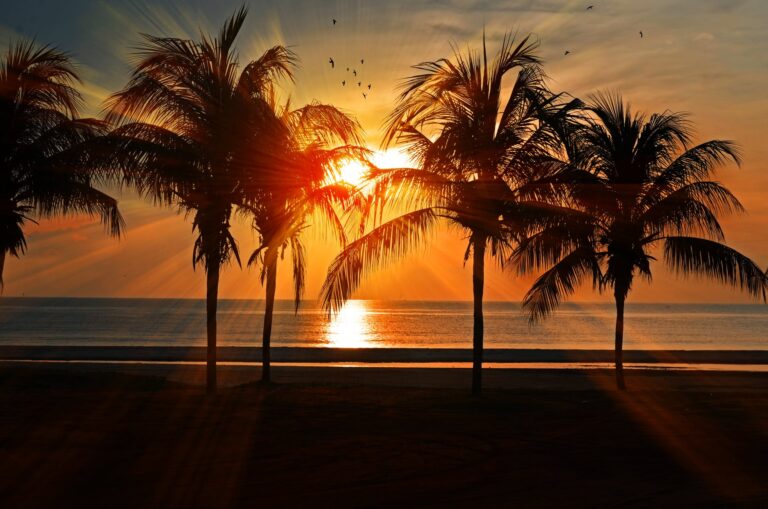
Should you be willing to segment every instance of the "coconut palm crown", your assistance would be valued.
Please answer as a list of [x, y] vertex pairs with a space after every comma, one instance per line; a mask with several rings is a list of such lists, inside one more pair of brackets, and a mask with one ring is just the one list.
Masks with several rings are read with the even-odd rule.
[[572, 132], [573, 146], [572, 158], [574, 183], [571, 189], [571, 208], [552, 223], [521, 243], [516, 258], [523, 271], [546, 268], [524, 298], [524, 307], [534, 321], [547, 315], [584, 280], [591, 280], [598, 290], [612, 290], [617, 310], [615, 341], [617, 385], [624, 389], [622, 353], [625, 303], [636, 276], [651, 281], [652, 265], [659, 253], [671, 271], [685, 275], [704, 276], [740, 289], [757, 298], [766, 298], [766, 278], [757, 265], [746, 256], [727, 246], [718, 216], [743, 210], [742, 205], [732, 193], [713, 178], [715, 169], [728, 161], [739, 163], [737, 147], [731, 141], [717, 140], [691, 145], [691, 125], [683, 114], [667, 112], [645, 116], [633, 112], [619, 96], [599, 93], [589, 108], [591, 117]]
[[103, 182], [104, 174], [97, 171], [86, 148], [89, 142], [105, 132], [105, 125], [98, 120], [78, 117], [83, 104], [81, 93], [74, 87], [80, 82], [75, 67], [68, 55], [51, 47], [38, 45], [32, 41], [20, 41], [10, 45], [0, 64], [0, 290], [3, 283], [3, 272], [6, 255], [20, 257], [26, 250], [25, 224], [60, 215], [83, 214], [100, 219], [110, 235], [119, 236], [124, 224], [115, 200], [94, 186]]

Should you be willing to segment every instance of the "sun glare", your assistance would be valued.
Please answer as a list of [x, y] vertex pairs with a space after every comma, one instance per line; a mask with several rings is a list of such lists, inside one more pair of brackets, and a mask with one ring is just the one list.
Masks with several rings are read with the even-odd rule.
[[370, 346], [371, 340], [371, 327], [369, 322], [368, 313], [365, 301], [357, 300], [349, 300], [342, 308], [339, 313], [332, 318], [328, 326], [326, 333], [326, 339], [328, 346], [342, 348], [361, 348]]
[[371, 155], [371, 160], [376, 167], [384, 169], [413, 167], [414, 164], [408, 154], [401, 150], [397, 149], [388, 149], [381, 151], [376, 151]]
[[339, 167], [337, 180], [351, 185], [357, 187], [361, 186], [365, 177], [365, 175], [368, 169], [366, 165], [359, 160], [349, 159]]

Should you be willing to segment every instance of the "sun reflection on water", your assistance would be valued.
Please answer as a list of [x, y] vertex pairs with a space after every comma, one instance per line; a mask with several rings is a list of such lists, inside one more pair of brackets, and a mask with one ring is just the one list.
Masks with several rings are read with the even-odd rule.
[[368, 311], [366, 301], [358, 300], [349, 300], [342, 308], [338, 314], [331, 318], [326, 330], [325, 338], [328, 346], [342, 348], [362, 348], [372, 346], [372, 336], [371, 325]]

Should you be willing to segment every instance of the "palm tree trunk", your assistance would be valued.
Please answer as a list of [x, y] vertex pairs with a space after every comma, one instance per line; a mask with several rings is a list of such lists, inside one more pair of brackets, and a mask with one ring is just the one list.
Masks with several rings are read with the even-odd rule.
[[207, 321], [207, 394], [215, 394], [217, 390], [217, 307], [219, 276], [220, 267], [218, 263], [212, 263], [208, 266], [207, 275], [207, 299], [206, 303]]
[[6, 256], [6, 252], [5, 249], [0, 249], [0, 293], [2, 292], [3, 288], [3, 283], [4, 265]]
[[624, 313], [625, 297], [623, 293], [617, 292], [615, 296], [617, 314], [616, 318], [615, 339], [615, 369], [617, 388], [622, 391], [626, 389], [623, 371], [623, 347], [624, 325]]
[[472, 383], [472, 395], [479, 395], [482, 390], [483, 335], [484, 335], [483, 310], [484, 273], [485, 243], [485, 238], [482, 237], [475, 240], [473, 244], [473, 295], [474, 303], [473, 326], [473, 360]]
[[273, 315], [276, 286], [276, 279], [277, 257], [267, 253], [265, 259], [267, 267], [266, 299], [263, 332], [262, 355], [262, 382], [271, 382], [271, 353], [270, 349]]

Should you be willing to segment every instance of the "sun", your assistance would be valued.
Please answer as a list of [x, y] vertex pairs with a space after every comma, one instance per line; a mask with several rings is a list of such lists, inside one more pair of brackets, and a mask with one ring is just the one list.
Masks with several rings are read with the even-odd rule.
[[355, 187], [360, 187], [363, 183], [368, 167], [361, 161], [354, 159], [348, 159], [341, 164], [338, 169], [338, 173], [336, 177], [337, 181], [346, 183]]
[[[350, 158], [344, 160], [338, 167], [333, 179], [335, 182], [342, 182], [357, 187], [364, 187], [366, 175], [369, 170], [367, 164], [357, 159]], [[370, 160], [376, 167], [384, 169], [412, 167], [413, 163], [407, 154], [400, 150], [396, 149], [388, 149], [386, 150], [375, 150], [371, 152]]]

